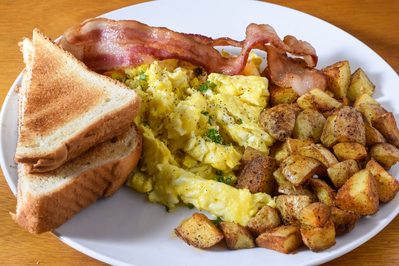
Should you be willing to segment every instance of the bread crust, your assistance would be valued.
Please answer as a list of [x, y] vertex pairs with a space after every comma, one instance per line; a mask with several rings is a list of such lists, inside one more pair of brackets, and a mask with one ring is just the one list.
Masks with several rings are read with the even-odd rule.
[[[98, 153], [98, 157], [103, 157], [106, 162], [96, 165], [92, 167], [77, 165], [85, 170], [76, 169], [77, 175], [60, 188], [40, 196], [34, 195], [28, 191], [23, 191], [23, 187], [20, 180], [17, 189], [18, 204], [16, 214], [12, 214], [12, 218], [22, 227], [26, 229], [33, 234], [39, 234], [53, 230], [60, 226], [72, 217], [82, 209], [92, 204], [100, 197], [108, 197], [115, 193], [124, 183], [129, 175], [135, 168], [140, 158], [142, 149], [142, 141], [141, 134], [135, 124], [133, 124], [134, 135], [129, 142], [132, 146], [130, 152], [122, 157], [118, 157], [111, 161], [106, 161], [107, 156], [101, 148], [103, 145], [114, 145], [109, 142], [101, 144], [91, 149], [66, 165], [62, 166], [52, 172], [59, 173], [63, 167], [75, 167], [75, 162], [79, 162], [82, 156], [88, 156], [88, 151], [91, 158]], [[23, 175], [25, 165], [18, 165], [18, 171], [20, 175]], [[35, 174], [36, 177], [46, 177], [46, 173]], [[25, 175], [18, 178], [27, 178]]]

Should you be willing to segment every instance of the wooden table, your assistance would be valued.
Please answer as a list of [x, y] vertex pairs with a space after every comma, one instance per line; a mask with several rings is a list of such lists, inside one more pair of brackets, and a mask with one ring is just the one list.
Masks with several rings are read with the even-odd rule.
[[[119, 0], [107, 1], [83, 0], [31, 1], [0, 0], [0, 102], [3, 103], [5, 97], [12, 84], [23, 68], [22, 55], [17, 44], [24, 36], [30, 37], [35, 26], [54, 39], [60, 36], [66, 28], [76, 25], [86, 19], [91, 18], [116, 9], [145, 1], [136, 0], [126, 1]], [[270, 2], [299, 10], [320, 18], [337, 26], [358, 38], [385, 59], [394, 70], [399, 74], [399, 0], [337, 0], [333, 1], [271, 0]], [[49, 233], [41, 235], [32, 235], [12, 221], [9, 212], [15, 211], [16, 199], [9, 188], [2, 173], [0, 174], [0, 265], [31, 265], [35, 264], [46, 265], [102, 265], [104, 264], [68, 246]], [[330, 266], [335, 265], [399, 265], [399, 217], [396, 217], [389, 225], [376, 236], [358, 248], [339, 258], [325, 264]], [[393, 89], [399, 89], [399, 85]]]

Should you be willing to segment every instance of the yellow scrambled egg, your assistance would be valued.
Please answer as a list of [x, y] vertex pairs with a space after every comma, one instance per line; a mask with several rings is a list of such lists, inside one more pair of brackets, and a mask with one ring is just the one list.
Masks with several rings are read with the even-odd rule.
[[[201, 210], [207, 210], [215, 217], [220, 217], [227, 221], [232, 221], [245, 225], [263, 205], [274, 203], [269, 195], [262, 193], [252, 194], [246, 189], [236, 189], [234, 186], [236, 182], [235, 170], [239, 168], [241, 158], [245, 147], [250, 146], [267, 155], [274, 140], [258, 123], [258, 115], [267, 104], [269, 95], [267, 79], [259, 76], [227, 76], [219, 74], [208, 75], [199, 68], [177, 60], [165, 60], [118, 72], [111, 73], [113, 77], [121, 80], [137, 91], [141, 99], [140, 113], [135, 120], [143, 136], [143, 154], [138, 166], [128, 179], [127, 184], [140, 192], [149, 194], [149, 200], [173, 208], [180, 202], [192, 205]], [[255, 72], [262, 60], [253, 53], [248, 64]]]

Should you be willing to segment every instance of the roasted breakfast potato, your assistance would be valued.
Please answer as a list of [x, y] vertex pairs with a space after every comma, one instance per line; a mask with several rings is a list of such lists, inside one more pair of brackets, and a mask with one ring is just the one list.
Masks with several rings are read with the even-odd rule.
[[292, 154], [297, 152], [300, 148], [308, 146], [314, 143], [312, 140], [308, 139], [299, 139], [287, 138], [286, 143], [288, 151], [288, 152]]
[[378, 116], [372, 119], [372, 126], [379, 130], [385, 138], [387, 142], [398, 147], [399, 147], [399, 130], [393, 114], [392, 112], [388, 112], [386, 113]]
[[280, 195], [275, 198], [276, 205], [276, 209], [279, 211], [282, 218], [284, 224], [293, 225], [298, 225], [300, 224], [298, 220], [300, 211], [305, 207], [311, 203], [311, 200], [309, 196], [301, 195]]
[[345, 142], [341, 143], [338, 143], [332, 147], [335, 155], [340, 162], [351, 159], [356, 160], [362, 160], [366, 158], [367, 156], [367, 152], [366, 148], [362, 145], [358, 143], [354, 142]]
[[319, 170], [315, 173], [320, 177], [321, 176], [325, 176], [326, 174], [327, 168], [334, 164], [338, 162], [337, 158], [335, 157], [333, 153], [322, 145], [320, 144], [312, 144], [310, 145], [302, 148], [297, 151], [296, 154], [308, 157], [317, 160], [320, 164]]
[[320, 166], [320, 164], [317, 160], [307, 157], [293, 154], [286, 158], [280, 165], [281, 172], [287, 180], [291, 182], [295, 186], [299, 186], [303, 184], [316, 173]]
[[338, 140], [335, 136], [334, 133], [334, 129], [335, 123], [337, 119], [337, 112], [334, 114], [332, 114], [327, 117], [325, 125], [320, 139], [322, 143], [325, 147], [329, 149], [333, 147], [337, 142], [338, 144]]
[[316, 227], [305, 225], [301, 225], [300, 231], [302, 236], [302, 240], [307, 247], [314, 252], [319, 252], [327, 249], [335, 245], [336, 241], [335, 240], [335, 228], [334, 223], [331, 218], [321, 227]]
[[272, 194], [275, 184], [275, 180], [273, 174], [277, 168], [276, 161], [272, 158], [266, 155], [262, 155], [255, 158], [247, 163], [241, 173], [237, 178], [237, 183], [235, 187], [240, 189], [247, 188], [251, 193], [264, 192], [262, 193]]
[[223, 232], [227, 248], [231, 250], [246, 249], [254, 248], [255, 246], [255, 242], [253, 237], [249, 231], [246, 228], [239, 224], [231, 222], [223, 222], [223, 221], [218, 223], [218, 225], [219, 229]]
[[327, 183], [319, 178], [310, 178], [309, 180], [309, 184], [312, 189], [315, 193], [319, 201], [329, 206], [335, 206], [336, 204], [336, 193], [334, 189], [330, 187]]
[[355, 174], [338, 190], [336, 198], [336, 202], [339, 208], [341, 209], [355, 212], [361, 215], [370, 215], [376, 213], [379, 209], [379, 192], [377, 182], [375, 178], [371, 172], [367, 169], [363, 169]]
[[270, 108], [266, 109], [260, 113], [259, 118], [259, 123], [263, 126], [264, 130], [277, 140], [284, 142], [287, 138], [291, 136], [294, 130], [295, 126], [295, 120], [296, 116], [294, 111], [291, 106], [292, 105], [286, 104], [280, 104]]
[[295, 127], [293, 133], [293, 137], [296, 139], [311, 140], [315, 143], [320, 142], [320, 139], [326, 120], [322, 114], [318, 111], [313, 109], [306, 109], [297, 115], [295, 123]]
[[333, 133], [334, 137], [340, 142], [356, 142], [364, 146], [366, 142], [365, 129], [362, 116], [360, 112], [353, 108], [348, 106], [343, 106], [345, 107], [340, 108], [337, 114], [337, 117], [334, 124]]
[[287, 142], [275, 142], [271, 148], [270, 151], [270, 156], [275, 159], [278, 165], [280, 165], [283, 160], [287, 158], [290, 154], [290, 151], [289, 153]]
[[374, 144], [385, 143], [386, 141], [383, 135], [377, 129], [370, 125], [366, 123], [364, 123], [366, 134], [366, 146], [368, 147], [374, 145]]
[[379, 200], [383, 202], [388, 202], [392, 200], [396, 195], [399, 190], [399, 182], [394, 178], [381, 166], [372, 158], [367, 164], [365, 169], [369, 170], [373, 175], [375, 178], [377, 182], [379, 193]]
[[359, 109], [360, 104], [365, 103], [373, 104], [375, 105], [379, 105], [381, 104], [374, 99], [368, 94], [364, 92], [357, 98], [353, 104], [353, 108], [358, 109], [356, 110], [360, 111], [360, 107]]
[[299, 227], [295, 226], [281, 226], [274, 229], [265, 232], [256, 238], [256, 245], [265, 248], [270, 249], [286, 254], [288, 254], [292, 252], [296, 249], [303, 245], [302, 237], [301, 236]]
[[298, 96], [296, 92], [291, 88], [282, 88], [272, 84], [269, 85], [270, 98], [269, 99], [271, 108], [272, 107], [281, 104], [290, 104], [294, 102], [297, 98]]
[[247, 146], [244, 151], [243, 155], [240, 162], [240, 167], [237, 171], [235, 176], [239, 177], [245, 167], [250, 161], [259, 156], [264, 156], [264, 154], [254, 148], [250, 146]]
[[260, 209], [256, 215], [252, 218], [251, 219], [246, 226], [247, 229], [251, 232], [253, 236], [257, 237], [258, 236], [266, 231], [270, 230], [277, 227], [281, 225], [281, 220], [279, 216], [277, 211], [273, 208], [267, 205], [266, 205]]
[[342, 105], [342, 103], [332, 97], [325, 92], [321, 90], [316, 88], [304, 94], [297, 99], [298, 104], [303, 110], [308, 109], [316, 109], [320, 112], [322, 113], [327, 111], [331, 111], [331, 110], [340, 108]]
[[303, 208], [302, 209], [299, 214], [299, 218], [298, 219], [301, 224], [304, 225], [315, 227], [323, 227], [326, 222], [330, 219], [331, 211], [329, 206], [323, 203], [319, 202], [315, 202], [310, 204]]
[[223, 233], [218, 229], [214, 223], [207, 218], [204, 214], [200, 213], [194, 213], [192, 217], [191, 217], [174, 230], [176, 235], [185, 242], [189, 245], [191, 245], [197, 248], [208, 248], [216, 244], [221, 241], [224, 237]]
[[322, 73], [326, 76], [327, 80], [327, 86], [328, 90], [332, 91], [334, 95], [334, 98], [339, 99], [346, 97], [351, 79], [351, 72], [349, 63], [346, 59], [345, 61], [341, 61], [322, 69]]
[[369, 95], [373, 94], [375, 89], [375, 85], [370, 81], [368, 77], [365, 73], [361, 68], [359, 68], [353, 73], [351, 77], [351, 81], [349, 86], [347, 96], [351, 101], [355, 101], [361, 94], [366, 93]]
[[377, 117], [388, 112], [387, 111], [382, 107], [379, 105], [374, 104], [370, 103], [361, 103], [358, 107], [357, 109], [367, 120], [370, 125], [372, 125], [372, 120]]
[[287, 181], [286, 181], [278, 187], [278, 192], [285, 195], [304, 195], [309, 196], [312, 202], [316, 201], [317, 199], [315, 193], [306, 186], [299, 186], [295, 187], [291, 182]]
[[393, 145], [386, 143], [382, 143], [380, 144], [376, 144], [371, 147], [370, 151], [370, 155], [387, 170], [390, 169], [391, 166], [395, 164], [399, 161], [399, 150]]
[[278, 186], [279, 186], [288, 181], [282, 173], [280, 168], [278, 168], [273, 174], [274, 177]]
[[333, 222], [334, 222], [336, 235], [342, 235], [347, 233], [353, 229], [357, 223], [361, 215], [357, 213], [340, 209], [334, 206], [330, 206], [331, 212], [331, 218]]
[[335, 188], [339, 189], [348, 179], [360, 170], [357, 161], [356, 161], [352, 159], [349, 159], [332, 165], [327, 169], [328, 175], [333, 184], [334, 184]]

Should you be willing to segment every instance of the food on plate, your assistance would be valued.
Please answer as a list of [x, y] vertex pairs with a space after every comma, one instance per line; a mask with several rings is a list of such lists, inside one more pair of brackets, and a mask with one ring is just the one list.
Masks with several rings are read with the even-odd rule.
[[120, 135], [128, 130], [139, 109], [139, 98], [136, 92], [111, 79], [88, 70], [86, 66], [71, 55], [53, 43], [45, 36], [35, 29], [32, 42], [27, 39], [22, 42], [21, 49], [24, 54], [24, 58], [27, 63], [27, 68], [24, 72], [23, 83], [20, 91], [19, 128], [18, 141], [15, 156], [15, 161], [29, 166], [28, 172], [46, 172], [57, 168], [66, 162], [78, 156], [90, 148], [113, 137]]
[[299, 227], [291, 225], [281, 226], [265, 232], [259, 236], [256, 240], [256, 245], [265, 248], [270, 249], [287, 254], [291, 253], [296, 249], [303, 245], [303, 242]]
[[345, 98], [347, 96], [349, 85], [351, 81], [351, 73], [349, 64], [348, 60], [344, 60], [346, 61], [341, 61], [336, 63], [321, 70], [327, 78], [328, 89], [333, 93], [334, 98], [339, 99]]
[[351, 101], [355, 101], [361, 94], [365, 93], [369, 95], [373, 94], [375, 90], [375, 86], [369, 79], [365, 72], [360, 68], [358, 68], [351, 76], [351, 81], [349, 86], [347, 95], [348, 97]]
[[140, 104], [138, 94], [119, 82], [92, 72], [72, 55], [55, 45], [51, 40], [36, 29], [33, 33], [33, 42], [25, 38], [21, 45], [25, 62], [27, 66], [19, 92], [19, 137], [15, 158], [18, 164], [17, 207], [12, 217], [19, 225], [35, 235], [56, 229], [84, 208], [95, 202], [98, 198], [112, 196], [124, 183], [136, 166], [141, 155], [142, 147], [141, 133], [133, 121], [138, 112]]
[[318, 227], [306, 225], [302, 224], [300, 230], [303, 242], [308, 248], [314, 252], [319, 252], [328, 249], [336, 244], [335, 237], [336, 236], [335, 231], [335, 227], [334, 223], [331, 218], [323, 225]]
[[98, 198], [111, 196], [124, 184], [128, 176], [134, 169], [140, 157], [142, 146], [140, 133], [134, 123], [129, 130], [124, 134], [102, 143], [90, 149], [81, 155], [54, 170], [43, 173], [29, 173], [29, 166], [25, 164], [18, 164], [17, 208], [12, 217], [19, 225], [34, 234], [38, 234], [54, 230], [63, 224], [81, 210], [95, 202]]
[[248, 230], [248, 229], [237, 223], [229, 222], [220, 222], [218, 223], [218, 227], [222, 231], [225, 237], [223, 238], [225, 239], [227, 248], [231, 250], [233, 250], [255, 248], [255, 243], [254, 239], [252, 235]]
[[281, 222], [278, 211], [277, 210], [267, 205], [266, 205], [260, 209], [254, 217], [250, 220], [246, 226], [250, 232], [251, 232], [254, 237], [258, 237], [262, 233], [279, 226], [280, 224], [281, 226]]

